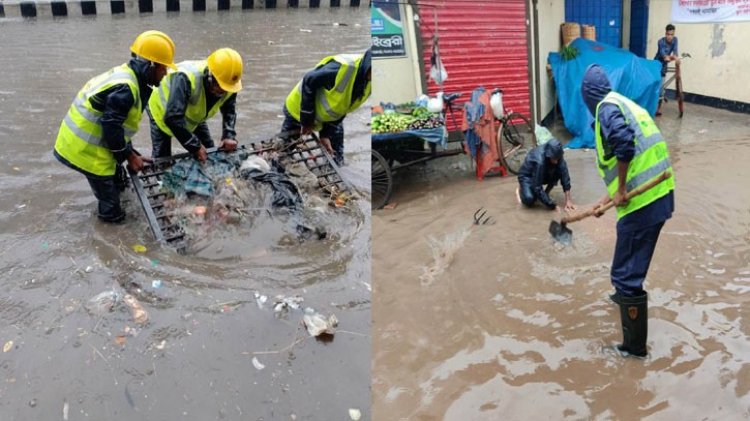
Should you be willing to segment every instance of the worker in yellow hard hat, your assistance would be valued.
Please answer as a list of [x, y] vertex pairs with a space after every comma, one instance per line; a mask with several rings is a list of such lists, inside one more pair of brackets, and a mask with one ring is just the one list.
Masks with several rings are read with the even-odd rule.
[[175, 68], [174, 61], [175, 46], [170, 37], [160, 31], [150, 30], [140, 34], [131, 45], [131, 60], [89, 80], [77, 94], [60, 127], [54, 147], [54, 156], [63, 164], [85, 175], [98, 202], [98, 218], [105, 222], [117, 223], [124, 220], [125, 214], [120, 205], [119, 193], [124, 189], [126, 177], [121, 164], [126, 160], [130, 168], [137, 172], [142, 169], [146, 160], [132, 147], [131, 139], [138, 129], [143, 110], [151, 93], [151, 86], [157, 86], [167, 73], [167, 68]]
[[222, 48], [213, 52], [206, 60], [194, 61], [185, 61], [177, 64], [177, 71], [168, 75], [150, 97], [148, 112], [150, 117], [152, 146], [152, 158], [171, 157], [171, 138], [175, 137], [187, 151], [203, 162], [207, 157], [206, 149], [214, 146], [206, 121], [220, 111], [223, 119], [221, 149], [232, 152], [237, 146], [235, 127], [236, 117], [236, 95], [242, 88], [241, 80], [243, 69], [243, 62], [239, 52], [229, 48]]

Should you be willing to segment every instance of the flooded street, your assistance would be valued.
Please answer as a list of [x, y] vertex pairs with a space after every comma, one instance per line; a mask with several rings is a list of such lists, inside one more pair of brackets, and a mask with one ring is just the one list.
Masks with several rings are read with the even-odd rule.
[[[573, 245], [565, 248], [554, 243], [547, 231], [550, 221], [561, 215], [541, 209], [523, 210], [515, 201], [517, 181], [515, 177], [474, 180], [465, 155], [450, 161], [434, 161], [397, 178], [393, 201], [398, 208], [373, 212], [373, 418], [386, 420], [460, 420], [527, 419], [531, 413], [554, 419], [644, 419], [657, 420], [696, 419], [745, 419], [750, 417], [750, 191], [745, 183], [750, 175], [750, 117], [687, 103], [684, 121], [677, 120], [673, 104], [658, 121], [670, 146], [676, 181], [676, 212], [663, 229], [644, 287], [649, 293], [649, 359], [624, 359], [602, 349], [622, 340], [618, 308], [607, 297], [613, 291], [608, 274], [615, 243], [615, 212], [571, 224]], [[592, 150], [565, 151], [571, 173], [573, 201], [578, 205], [591, 204], [604, 193]], [[472, 214], [481, 206], [498, 221], [495, 225], [472, 227]], [[552, 197], [561, 202], [564, 196], [558, 185]]]
[[[325, 56], [345, 52], [363, 52], [369, 44], [369, 11], [365, 8], [334, 8], [191, 13], [31, 20], [0, 19], [0, 35], [4, 40], [0, 86], [0, 274], [0, 345], [6, 345], [0, 356], [0, 420], [68, 419], [117, 420], [232, 420], [347, 419], [351, 407], [370, 417], [370, 205], [369, 112], [367, 104], [345, 120], [347, 165], [341, 174], [363, 194], [350, 211], [329, 214], [327, 240], [301, 243], [280, 242], [281, 235], [268, 225], [232, 238], [215, 238], [195, 255], [183, 256], [155, 242], [134, 196], [127, 206], [128, 222], [120, 226], [102, 225], [95, 217], [96, 202], [84, 177], [59, 163], [51, 154], [58, 128], [74, 96], [88, 79], [128, 60], [130, 44], [138, 33], [148, 29], [161, 29], [176, 42], [176, 62], [207, 57], [217, 47], [234, 47], [244, 58], [243, 90], [237, 98], [237, 138], [240, 144], [267, 139], [281, 129], [283, 100], [302, 75]], [[276, 295], [304, 297], [303, 307], [338, 316], [339, 329], [330, 342], [312, 339], [301, 324], [302, 308], [276, 313], [273, 305]], [[124, 303], [99, 316], [86, 310], [88, 300], [111, 290], [133, 293], [148, 314], [148, 324], [136, 324]], [[133, 144], [146, 156], [152, 152], [146, 114]], [[221, 116], [208, 121], [215, 140], [220, 133]], [[134, 252], [133, 245], [144, 245], [146, 252]], [[269, 298], [264, 303], [256, 299], [256, 292]], [[184, 151], [174, 139], [175, 153]]]

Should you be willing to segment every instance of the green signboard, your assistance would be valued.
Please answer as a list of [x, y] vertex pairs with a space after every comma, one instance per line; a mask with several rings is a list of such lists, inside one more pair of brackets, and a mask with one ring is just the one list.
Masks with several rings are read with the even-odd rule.
[[401, 57], [406, 55], [401, 16], [400, 7], [397, 0], [376, 0], [371, 3], [371, 38], [372, 53], [373, 57]]

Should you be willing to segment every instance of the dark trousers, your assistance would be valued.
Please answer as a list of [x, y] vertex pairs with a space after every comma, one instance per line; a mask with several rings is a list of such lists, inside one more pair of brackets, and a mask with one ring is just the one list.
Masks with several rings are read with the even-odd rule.
[[[539, 198], [534, 194], [533, 183], [529, 180], [523, 179], [519, 179], [519, 193], [520, 199], [523, 204], [527, 206], [533, 206]], [[555, 177], [546, 184], [545, 191], [549, 194], [550, 192], [560, 179]]]
[[[162, 158], [172, 156], [171, 145], [171, 136], [160, 129], [149, 113], [150, 125], [150, 132], [152, 144], [152, 158]], [[193, 133], [200, 141], [202, 145], [206, 148], [214, 147], [214, 143], [211, 137], [207, 124], [204, 122], [197, 126]]]
[[623, 233], [618, 228], [615, 252], [612, 264], [611, 273], [612, 284], [620, 295], [628, 297], [643, 295], [643, 283], [646, 277], [659, 235], [664, 222], [636, 231]]
[[[334, 153], [334, 160], [337, 165], [343, 165], [344, 161], [344, 134], [343, 121], [336, 123], [324, 123], [322, 128], [319, 133], [319, 137], [329, 139]], [[301, 123], [292, 116], [284, 106], [283, 112], [285, 117], [282, 126], [282, 132], [297, 131], [301, 130]]]
[[97, 216], [101, 221], [111, 223], [118, 223], [123, 221], [126, 215], [120, 204], [120, 192], [124, 190], [126, 185], [127, 180], [124, 169], [121, 165], [117, 165], [115, 175], [111, 176], [100, 176], [89, 173], [77, 167], [61, 156], [55, 150], [54, 155], [59, 161], [70, 168], [79, 172], [86, 177], [94, 195], [98, 201]]

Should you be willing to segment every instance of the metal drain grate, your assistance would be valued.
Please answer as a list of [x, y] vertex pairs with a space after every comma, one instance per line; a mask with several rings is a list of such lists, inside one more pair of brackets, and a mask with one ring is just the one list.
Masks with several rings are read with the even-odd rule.
[[[320, 188], [329, 193], [333, 191], [334, 187], [338, 191], [352, 191], [351, 185], [343, 179], [336, 164], [332, 158], [323, 147], [317, 137], [304, 140], [300, 140], [295, 143], [293, 147], [283, 153], [293, 163], [304, 162], [307, 167], [318, 179]], [[283, 158], [280, 162], [284, 163]]]
[[[146, 167], [136, 176], [129, 173], [131, 183], [141, 205], [155, 239], [159, 242], [170, 246], [182, 253], [187, 249], [188, 240], [179, 219], [165, 208], [164, 200], [172, 197], [171, 193], [164, 191], [161, 187], [162, 175], [176, 163], [181, 160], [193, 159], [190, 154], [185, 153], [155, 160], [153, 164]], [[308, 169], [317, 177], [321, 190], [330, 193], [351, 191], [351, 186], [342, 178], [338, 167], [322, 145], [317, 137], [299, 140], [287, 145], [278, 138], [239, 146], [237, 153], [245, 153], [249, 156], [267, 152], [278, 152], [280, 164], [304, 162]], [[208, 150], [208, 154], [216, 154], [217, 150], [213, 148]]]

